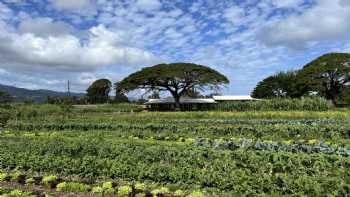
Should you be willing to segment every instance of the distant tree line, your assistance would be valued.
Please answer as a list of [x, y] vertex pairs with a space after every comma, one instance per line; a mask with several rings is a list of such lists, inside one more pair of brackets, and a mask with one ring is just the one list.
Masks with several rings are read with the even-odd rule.
[[[87, 90], [86, 96], [82, 98], [70, 97], [47, 97], [46, 103], [55, 104], [90, 104], [113, 103], [119, 103], [130, 102], [125, 93], [138, 89], [143, 89], [150, 94], [150, 98], [160, 98], [160, 92], [168, 92], [173, 96], [177, 109], [180, 105], [180, 97], [204, 98], [201, 92], [207, 91], [217, 92], [221, 86], [229, 83], [228, 78], [217, 71], [205, 66], [189, 63], [175, 63], [171, 64], [160, 64], [153, 66], [144, 68], [128, 76], [122, 80], [113, 84], [109, 79], [101, 79], [97, 80], [90, 85]], [[275, 98], [298, 98], [310, 96], [320, 96], [332, 101], [336, 104], [341, 105], [350, 105], [350, 54], [344, 53], [329, 53], [318, 58], [305, 65], [302, 69], [294, 71], [280, 72], [266, 78], [259, 82], [251, 94], [253, 97], [266, 99]], [[0, 91], [0, 103], [5, 103], [10, 102], [14, 99], [6, 93]], [[114, 87], [115, 92], [115, 96], [110, 98], [110, 93]]]
[[305, 65], [302, 69], [294, 71], [280, 72], [274, 75], [268, 77], [261, 81], [252, 92], [252, 96], [256, 98], [299, 98], [307, 96], [320, 96], [332, 101], [336, 104], [341, 105], [350, 105], [350, 54], [344, 53], [329, 53], [318, 58]]
[[14, 99], [13, 96], [12, 96], [6, 92], [4, 92], [0, 91], [0, 103], [8, 103], [13, 102]]

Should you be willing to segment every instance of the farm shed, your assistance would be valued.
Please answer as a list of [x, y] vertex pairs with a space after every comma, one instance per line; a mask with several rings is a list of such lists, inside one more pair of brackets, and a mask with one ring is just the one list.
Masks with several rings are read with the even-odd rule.
[[[180, 101], [180, 105], [182, 110], [190, 111], [201, 110], [206, 110], [208, 109], [217, 103], [214, 99], [210, 98], [181, 98]], [[174, 99], [169, 97], [170, 98], [158, 99], [151, 99], [147, 102], [144, 104], [146, 105], [148, 110], [153, 111], [171, 111], [175, 109], [175, 103]]]
[[[207, 110], [211, 108], [220, 102], [235, 101], [252, 101], [259, 100], [253, 98], [249, 96], [213, 96], [213, 98], [182, 98], [180, 99], [181, 107], [182, 110], [190, 111], [203, 110]], [[173, 98], [171, 97], [167, 97], [169, 98], [159, 99], [149, 99], [145, 104], [147, 109], [151, 111], [171, 111], [175, 109], [175, 102]]]
[[220, 102], [235, 101], [255, 101], [260, 99], [257, 99], [253, 98], [249, 95], [239, 95], [237, 96], [213, 96], [213, 98], [216, 102]]

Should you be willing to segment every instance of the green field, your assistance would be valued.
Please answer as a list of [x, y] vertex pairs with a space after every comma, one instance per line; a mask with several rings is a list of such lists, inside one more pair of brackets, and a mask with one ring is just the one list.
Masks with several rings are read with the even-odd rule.
[[0, 174], [0, 193], [22, 192], [22, 196], [45, 192], [58, 196], [64, 196], [71, 192], [78, 196], [170, 196], [339, 196], [350, 196], [350, 110], [337, 110], [322, 112], [296, 111], [222, 112], [125, 112], [133, 110], [125, 105], [121, 111], [115, 106], [105, 106], [101, 108], [86, 109], [76, 108], [67, 109], [56, 106], [23, 106], [13, 112], [12, 116], [0, 133], [0, 166], [2, 170]]

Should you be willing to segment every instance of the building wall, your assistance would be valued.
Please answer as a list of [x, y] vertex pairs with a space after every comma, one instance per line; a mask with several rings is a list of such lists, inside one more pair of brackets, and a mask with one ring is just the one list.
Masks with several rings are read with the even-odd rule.
[[[208, 110], [214, 107], [217, 104], [211, 104], [193, 103], [188, 103], [184, 104], [181, 104], [180, 106], [182, 111], [201, 111]], [[171, 104], [165, 103], [167, 104], [148, 104], [147, 107], [149, 111], [174, 111], [175, 109], [175, 104]]]

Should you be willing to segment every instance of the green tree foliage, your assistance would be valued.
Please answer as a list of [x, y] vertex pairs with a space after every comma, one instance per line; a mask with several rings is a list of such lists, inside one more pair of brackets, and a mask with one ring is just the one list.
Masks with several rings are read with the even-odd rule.
[[111, 90], [112, 86], [112, 83], [107, 79], [98, 79], [100, 80], [96, 80], [87, 90], [87, 93], [88, 101], [93, 104], [100, 103], [106, 103], [109, 99], [109, 94]]
[[343, 91], [339, 96], [337, 100], [337, 103], [342, 106], [350, 106], [350, 87], [349, 87]]
[[192, 98], [203, 98], [204, 96], [198, 91], [194, 88], [190, 88], [192, 89], [188, 89], [184, 94], [184, 96]]
[[143, 69], [130, 75], [120, 82], [116, 83], [117, 91], [122, 92], [127, 92], [132, 91], [138, 89], [145, 89], [149, 91], [157, 90], [158, 91], [168, 91], [173, 97], [175, 101], [177, 110], [181, 109], [180, 108], [180, 98], [190, 89], [195, 88], [198, 90], [204, 90], [205, 88], [216, 89], [220, 87], [221, 85], [228, 84], [229, 80], [225, 76], [218, 72], [208, 67], [200, 65], [189, 63], [175, 63], [171, 64], [161, 64], [150, 67], [143, 68]]
[[1, 92], [0, 90], [0, 103], [9, 103], [13, 101], [13, 97], [7, 93], [5, 92]]
[[122, 93], [116, 92], [116, 94], [114, 100], [115, 103], [128, 103], [129, 101], [128, 97], [124, 94]]
[[120, 91], [118, 91], [118, 87], [115, 86], [116, 94], [113, 102], [116, 103], [128, 103], [129, 101], [128, 97], [122, 92]]
[[309, 84], [312, 88], [312, 90], [318, 92], [318, 94], [322, 96], [335, 102], [337, 99], [349, 85], [350, 81], [350, 54], [344, 53], [330, 53], [322, 56], [305, 65], [299, 73], [298, 77], [303, 80], [305, 84]]
[[255, 89], [254, 89], [252, 93], [252, 97], [259, 98], [297, 98], [302, 96], [307, 93], [307, 88], [306, 84], [299, 83], [298, 81], [297, 71], [291, 71], [287, 72], [280, 72], [274, 75], [270, 76], [259, 82]]

